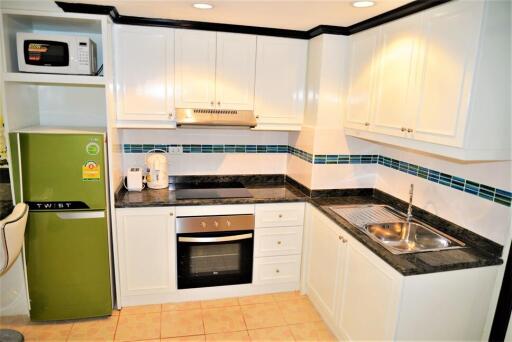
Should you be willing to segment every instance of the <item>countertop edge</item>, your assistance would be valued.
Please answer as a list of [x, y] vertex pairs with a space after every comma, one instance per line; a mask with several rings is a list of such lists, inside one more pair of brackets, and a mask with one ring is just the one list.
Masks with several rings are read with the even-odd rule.
[[356, 229], [343, 222], [341, 217], [337, 217], [317, 201], [321, 198], [310, 197], [299, 190], [295, 189], [297, 198], [237, 198], [178, 200], [181, 202], [171, 202], [131, 203], [115, 203], [115, 209], [131, 209], [140, 208], [163, 207], [201, 206], [216, 205], [233, 205], [254, 204], [277, 203], [309, 203], [319, 210], [341, 229], [366, 247], [370, 251], [403, 276], [410, 276], [444, 272], [475, 268], [495, 266], [503, 264], [502, 259], [476, 247], [469, 247], [479, 255], [480, 259], [474, 261], [462, 262], [446, 265], [430, 265], [426, 264], [426, 269], [422, 269], [421, 263], [418, 259], [415, 264], [411, 263], [404, 258], [402, 261], [409, 262], [411, 268], [401, 267], [396, 261], [396, 255], [392, 254], [370, 238], [354, 231]]

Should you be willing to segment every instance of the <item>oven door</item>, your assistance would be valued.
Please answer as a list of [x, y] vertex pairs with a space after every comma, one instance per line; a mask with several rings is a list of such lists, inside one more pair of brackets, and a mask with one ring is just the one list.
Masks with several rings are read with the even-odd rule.
[[227, 285], [252, 283], [253, 248], [254, 230], [243, 230], [241, 231], [231, 231], [200, 233], [185, 233], [177, 235], [178, 282], [178, 289], [205, 287]]

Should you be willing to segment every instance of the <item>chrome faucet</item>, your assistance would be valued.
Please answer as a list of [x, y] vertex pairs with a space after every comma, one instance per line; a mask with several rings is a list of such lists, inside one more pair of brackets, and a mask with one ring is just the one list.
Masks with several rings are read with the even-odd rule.
[[413, 199], [414, 186], [412, 183], [410, 186], [409, 196], [410, 194], [409, 201], [406, 220], [408, 224], [409, 223], [410, 223], [412, 219], [413, 216], [412, 215], [413, 203], [412, 205]]

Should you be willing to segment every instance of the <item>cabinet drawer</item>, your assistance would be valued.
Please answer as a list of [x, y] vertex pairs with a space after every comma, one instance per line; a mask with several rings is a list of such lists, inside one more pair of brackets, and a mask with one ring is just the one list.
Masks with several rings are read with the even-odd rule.
[[284, 283], [291, 282], [299, 282], [300, 276], [301, 255], [294, 255], [290, 256], [282, 256], [274, 257], [254, 258], [254, 270], [253, 283], [256, 284]]
[[302, 247], [302, 235], [303, 229], [302, 225], [297, 227], [281, 227], [257, 229], [255, 232], [255, 251], [254, 253], [255, 257], [260, 257], [284, 255], [300, 254]]
[[256, 205], [256, 221], [255, 223], [256, 227], [272, 227], [295, 226], [302, 226], [304, 221], [304, 203], [274, 203], [272, 204], [264, 204]]

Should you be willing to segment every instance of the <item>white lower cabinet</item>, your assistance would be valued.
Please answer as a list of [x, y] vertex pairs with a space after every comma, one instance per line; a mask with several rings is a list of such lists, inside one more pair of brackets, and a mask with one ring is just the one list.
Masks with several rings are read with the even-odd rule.
[[117, 223], [116, 238], [121, 306], [143, 304], [158, 300], [162, 295], [171, 293], [176, 291], [176, 264], [175, 225], [174, 208], [127, 208], [116, 210], [116, 217]]
[[344, 244], [344, 257], [341, 264], [342, 274], [340, 285], [340, 294], [338, 302], [339, 312], [336, 324], [342, 336], [349, 340], [392, 340], [395, 326], [400, 295], [401, 276], [376, 256], [351, 238], [347, 237]]
[[302, 240], [305, 203], [271, 203], [269, 204], [259, 204], [255, 206], [255, 225], [254, 258], [253, 283], [256, 285], [289, 284], [291, 289], [298, 289], [300, 285], [302, 250]]
[[486, 267], [411, 276], [403, 276], [317, 209], [308, 204], [306, 208], [303, 281], [303, 288], [325, 321], [340, 340], [348, 341], [375, 340], [385, 341], [394, 340], [481, 340], [486, 338], [483, 334], [497, 272], [497, 267]]
[[285, 255], [300, 254], [302, 249], [302, 233], [303, 227], [299, 226], [297, 227], [288, 227], [266, 228], [256, 229], [255, 236], [254, 255], [255, 257], [276, 256]]
[[273, 257], [254, 258], [254, 262], [253, 283], [258, 285], [263, 284], [292, 283], [296, 283], [298, 287], [300, 279], [301, 259], [301, 254]]

